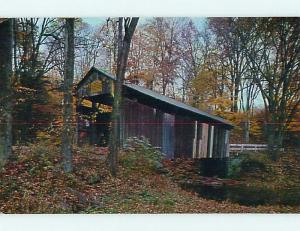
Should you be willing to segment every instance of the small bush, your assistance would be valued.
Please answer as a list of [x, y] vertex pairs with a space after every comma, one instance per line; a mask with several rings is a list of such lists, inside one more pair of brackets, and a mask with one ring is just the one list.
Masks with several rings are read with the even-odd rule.
[[238, 178], [240, 174], [241, 170], [241, 164], [242, 160], [243, 159], [236, 157], [234, 158], [229, 161], [228, 170], [228, 177], [231, 178]]
[[241, 163], [241, 171], [244, 172], [249, 172], [251, 173], [259, 171], [266, 171], [266, 164], [260, 160], [254, 159], [246, 159], [248, 160], [243, 160]]
[[140, 139], [133, 137], [134, 138], [130, 138], [126, 141], [122, 155], [120, 157], [120, 161], [121, 165], [130, 170], [135, 170], [143, 172], [159, 171], [162, 167], [161, 160], [162, 162], [163, 154], [160, 152], [150, 144], [148, 140], [143, 137]]
[[233, 178], [237, 178], [241, 176], [243, 174], [261, 172], [265, 172], [269, 171], [268, 167], [266, 166], [270, 165], [270, 161], [267, 155], [268, 154], [262, 153], [244, 152], [239, 155], [231, 158], [229, 162], [228, 171], [228, 177]]

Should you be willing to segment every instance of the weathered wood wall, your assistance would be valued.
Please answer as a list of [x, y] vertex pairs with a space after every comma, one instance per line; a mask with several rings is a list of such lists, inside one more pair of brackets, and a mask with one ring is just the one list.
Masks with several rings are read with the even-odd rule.
[[[229, 144], [228, 139], [229, 135], [229, 131], [220, 126], [215, 126], [204, 123], [202, 123], [186, 116], [169, 114], [157, 109], [141, 104], [136, 101], [125, 98], [123, 104], [123, 116], [121, 122], [121, 137], [123, 141], [130, 137], [146, 137], [153, 146], [158, 147], [165, 154], [167, 159], [180, 158], [219, 158], [228, 157], [228, 150]], [[90, 120], [90, 125], [87, 131], [89, 138], [91, 144], [107, 145], [108, 141], [108, 135], [109, 131], [108, 125], [110, 121], [110, 113], [104, 113], [97, 116], [96, 124]]]
[[195, 131], [195, 125], [194, 123], [195, 121], [188, 117], [177, 115], [175, 115], [175, 135], [176, 139], [175, 146], [175, 157], [178, 158], [192, 158], [193, 150], [193, 143]]
[[172, 115], [151, 107], [144, 105], [133, 100], [125, 99], [123, 104], [124, 116], [122, 121], [123, 133], [122, 137], [125, 140], [130, 137], [139, 137], [143, 136], [147, 138], [153, 146], [160, 147], [161, 151], [165, 154], [168, 159], [179, 158], [222, 158], [227, 156], [228, 146], [228, 137], [227, 130], [220, 126], [209, 125], [200, 121], [196, 121], [188, 117], [179, 115]]
[[214, 133], [213, 135], [214, 139], [214, 143], [212, 153], [212, 157], [215, 158], [223, 158], [227, 156], [228, 143], [227, 134], [226, 136], [227, 130], [221, 126], [215, 126], [214, 129]]
[[208, 137], [208, 125], [204, 123], [200, 123], [200, 121], [198, 121], [197, 126], [198, 130], [197, 139], [197, 146], [196, 153], [194, 157], [195, 158], [206, 158], [207, 156], [207, 147]]
[[123, 114], [124, 118], [122, 119], [123, 135], [123, 141], [130, 137], [139, 137], [143, 136], [149, 139], [149, 141], [153, 146], [162, 147], [162, 135], [163, 113], [162, 111], [144, 105], [129, 99], [125, 99], [123, 103]]
[[99, 74], [100, 73], [93, 73], [85, 83], [77, 89], [77, 95], [80, 97], [95, 96], [101, 94], [113, 94], [113, 81], [104, 76]]

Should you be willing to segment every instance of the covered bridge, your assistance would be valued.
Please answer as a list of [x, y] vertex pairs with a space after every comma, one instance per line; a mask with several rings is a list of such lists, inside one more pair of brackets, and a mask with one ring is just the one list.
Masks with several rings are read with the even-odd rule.
[[[162, 95], [146, 88], [133, 84], [123, 83], [123, 115], [121, 121], [121, 136], [123, 141], [130, 137], [146, 137], [152, 145], [161, 148], [161, 150], [169, 159], [178, 158], [221, 158], [229, 156], [229, 132], [233, 127], [230, 123], [219, 117], [200, 110], [168, 97]], [[111, 123], [110, 117], [113, 103], [115, 77], [105, 72], [92, 67], [76, 87], [78, 120], [78, 134], [79, 142], [88, 142], [103, 146], [107, 145]]]

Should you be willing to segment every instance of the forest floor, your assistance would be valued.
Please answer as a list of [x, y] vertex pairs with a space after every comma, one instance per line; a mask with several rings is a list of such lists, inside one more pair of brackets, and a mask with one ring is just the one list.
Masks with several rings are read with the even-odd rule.
[[[74, 168], [72, 174], [65, 174], [62, 170], [59, 147], [48, 142], [44, 142], [26, 146], [19, 146], [14, 148], [15, 160], [7, 162], [0, 172], [0, 213], [7, 213], [261, 213], [300, 212], [300, 206], [266, 206], [243, 206], [228, 200], [222, 201], [211, 200], [199, 197], [197, 193], [184, 190], [179, 186], [179, 179], [187, 179], [187, 174], [192, 172], [187, 162], [180, 164], [176, 162], [166, 162], [164, 166], [150, 159], [140, 158], [144, 150], [139, 151], [134, 147], [129, 148], [121, 154], [117, 178], [109, 174], [106, 155], [100, 155], [98, 150], [92, 147], [74, 148]], [[254, 184], [263, 184], [261, 180], [250, 180]], [[244, 176], [243, 180], [249, 180], [248, 176]]]

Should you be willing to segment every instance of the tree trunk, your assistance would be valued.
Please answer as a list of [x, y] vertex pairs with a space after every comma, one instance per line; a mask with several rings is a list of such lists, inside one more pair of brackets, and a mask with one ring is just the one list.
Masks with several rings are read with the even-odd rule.
[[238, 97], [239, 93], [239, 80], [238, 82], [237, 77], [234, 78], [236, 78], [235, 81], [234, 95], [233, 98], [233, 112], [238, 112], [238, 103], [239, 95]]
[[64, 87], [64, 92], [63, 115], [63, 121], [62, 144], [62, 151], [64, 159], [64, 168], [65, 172], [72, 172], [72, 152], [73, 128], [72, 124], [73, 118], [72, 101], [72, 90], [74, 74], [74, 18], [67, 18], [65, 25], [65, 63], [64, 84], [63, 89]]
[[[113, 176], [116, 176], [117, 172], [118, 155], [122, 141], [121, 140], [121, 132], [122, 124], [121, 126], [122, 110], [122, 87], [125, 75], [127, 64], [128, 56], [130, 48], [131, 40], [137, 24], [138, 22], [138, 18], [132, 18], [129, 24], [127, 23], [128, 17], [124, 22], [124, 18], [120, 17], [118, 25], [118, 48], [117, 73], [114, 92], [115, 92], [113, 105], [112, 118], [112, 129], [110, 137], [110, 145], [109, 161], [110, 171]], [[123, 21], [125, 26], [125, 33], [123, 38]]]
[[0, 23], [0, 86], [0, 161], [4, 161], [11, 157], [12, 151], [12, 65], [13, 43], [13, 19], [8, 19]]
[[272, 114], [271, 117], [271, 122], [272, 123], [268, 124], [267, 131], [268, 149], [269, 155], [272, 160], [277, 161], [280, 149], [282, 148], [283, 142], [283, 132], [281, 131], [280, 124], [277, 123], [276, 118], [275, 120], [276, 115]]
[[110, 150], [109, 161], [110, 171], [113, 176], [116, 176], [117, 170], [117, 157], [119, 152], [120, 146], [120, 105], [122, 90], [122, 84], [123, 80], [122, 79], [121, 70], [123, 63], [121, 59], [122, 59], [123, 55], [123, 37], [123, 18], [119, 18], [118, 27], [118, 49], [117, 66], [117, 70], [116, 81], [114, 85], [114, 96], [112, 116], [112, 129], [110, 139]]
[[249, 143], [249, 139], [250, 127], [250, 120], [249, 115], [250, 111], [248, 109], [246, 116], [246, 118], [244, 122], [244, 141], [247, 145]]

